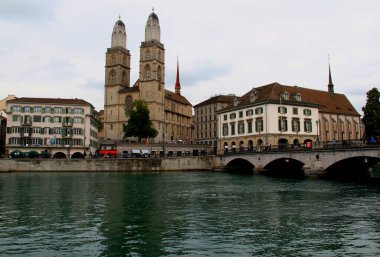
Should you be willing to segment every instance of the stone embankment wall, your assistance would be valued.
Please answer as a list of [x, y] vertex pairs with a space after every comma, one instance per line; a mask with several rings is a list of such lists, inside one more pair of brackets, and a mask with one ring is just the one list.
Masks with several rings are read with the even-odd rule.
[[164, 159], [156, 158], [123, 159], [16, 159], [0, 159], [0, 172], [8, 172], [25, 171], [29, 172], [50, 171], [66, 172], [70, 171], [97, 172], [102, 172], [106, 171], [113, 172], [136, 171], [179, 171], [202, 170], [213, 170], [216, 166], [214, 157], [184, 157], [180, 158], [166, 158]]

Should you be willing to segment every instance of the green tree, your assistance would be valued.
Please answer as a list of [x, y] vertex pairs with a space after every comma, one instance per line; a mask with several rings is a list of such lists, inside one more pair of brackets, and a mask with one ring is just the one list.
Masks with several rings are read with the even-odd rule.
[[363, 121], [365, 125], [365, 132], [367, 137], [372, 136], [376, 136], [380, 135], [380, 103], [379, 98], [380, 100], [380, 94], [377, 88], [372, 88], [371, 90], [367, 92], [367, 99], [366, 104], [362, 109], [363, 113], [364, 113], [363, 117]]
[[158, 135], [158, 131], [153, 127], [149, 117], [150, 112], [147, 105], [145, 101], [141, 100], [135, 100], [132, 105], [130, 109], [126, 111], [126, 114], [129, 119], [127, 125], [124, 125], [124, 138], [129, 137], [138, 137], [140, 143], [142, 138], [148, 137], [153, 138]]

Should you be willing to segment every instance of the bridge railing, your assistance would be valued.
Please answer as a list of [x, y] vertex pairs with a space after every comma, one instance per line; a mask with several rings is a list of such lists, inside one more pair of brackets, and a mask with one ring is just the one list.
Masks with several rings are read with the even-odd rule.
[[224, 149], [224, 155], [243, 154], [263, 153], [284, 152], [314, 151], [337, 151], [348, 150], [361, 149], [376, 148], [380, 148], [380, 143], [372, 143], [364, 142], [360, 140], [342, 140], [340, 141], [322, 141], [310, 143], [302, 144], [297, 144], [267, 145], [261, 145], [253, 147], [238, 147], [234, 148]]

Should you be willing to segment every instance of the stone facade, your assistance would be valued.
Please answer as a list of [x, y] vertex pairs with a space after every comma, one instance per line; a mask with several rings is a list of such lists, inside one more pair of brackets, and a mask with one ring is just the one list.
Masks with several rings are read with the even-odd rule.
[[217, 111], [221, 110], [231, 104], [234, 98], [234, 95], [219, 95], [210, 98], [194, 106], [194, 112], [195, 114], [194, 119], [196, 131], [196, 135], [195, 142], [198, 144], [206, 144], [215, 148], [219, 147], [218, 146], [218, 142], [219, 134], [218, 126], [219, 120], [218, 121]]
[[[106, 57], [105, 78], [104, 130], [104, 140], [123, 141], [121, 140], [133, 141], [137, 139], [132, 138], [124, 139], [124, 135], [123, 126], [129, 122], [125, 112], [131, 107], [134, 100], [141, 99], [146, 102], [150, 111], [150, 118], [154, 127], [159, 132], [157, 137], [150, 140], [156, 143], [175, 141], [190, 141], [191, 135], [192, 106], [188, 100], [182, 96], [176, 85], [176, 93], [165, 89], [165, 50], [164, 46], [160, 41], [160, 27], [157, 15], [154, 12], [149, 15], [145, 29], [145, 41], [141, 43], [140, 50], [139, 78], [133, 86], [130, 85], [130, 64], [131, 56], [129, 50], [126, 49], [126, 36], [124, 23], [120, 20], [116, 22], [113, 30], [111, 48], [107, 49]], [[177, 68], [177, 81], [179, 79], [178, 66]]]
[[93, 155], [98, 147], [97, 137], [98, 129], [98, 124], [96, 120], [94, 107], [89, 103], [81, 99], [31, 98], [15, 98], [17, 99], [7, 101], [7, 125], [6, 148], [6, 153], [10, 153], [15, 150], [19, 150], [23, 152], [35, 151], [39, 153], [45, 151], [54, 157], [58, 152], [61, 157], [71, 157], [76, 153]]

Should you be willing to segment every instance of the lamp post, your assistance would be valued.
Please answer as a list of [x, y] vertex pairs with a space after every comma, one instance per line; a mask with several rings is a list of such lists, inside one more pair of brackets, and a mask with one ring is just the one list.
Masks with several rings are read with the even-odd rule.
[[319, 146], [319, 120], [316, 121], [317, 131], [317, 138], [316, 143], [317, 141], [317, 146]]

